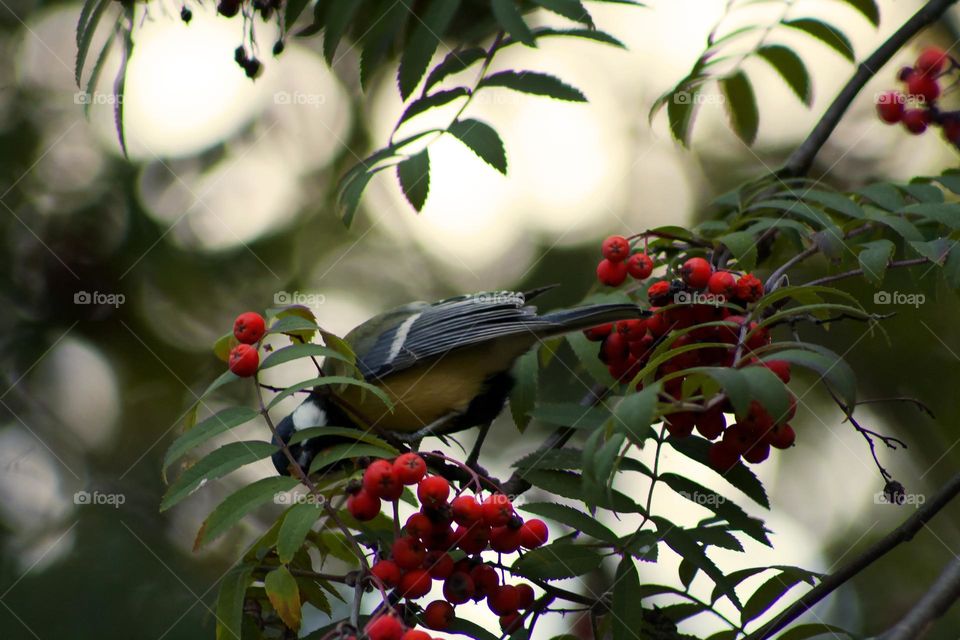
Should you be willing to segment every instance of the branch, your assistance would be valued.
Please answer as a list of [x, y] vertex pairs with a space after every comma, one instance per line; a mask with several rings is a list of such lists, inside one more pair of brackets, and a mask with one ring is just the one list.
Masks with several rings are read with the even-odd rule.
[[764, 640], [781, 630], [809, 610], [817, 603], [902, 543], [910, 541], [922, 527], [960, 493], [960, 472], [949, 480], [937, 493], [932, 500], [919, 508], [898, 527], [839, 570], [827, 576], [815, 587], [805, 594], [772, 620], [748, 636], [743, 640]]
[[807, 175], [816, 156], [863, 87], [911, 38], [932, 23], [938, 20], [957, 0], [930, 0], [868, 57], [859, 64], [854, 74], [836, 97], [809, 135], [791, 155], [779, 173], [780, 177], [795, 177]]
[[[855, 269], [822, 277], [811, 281], [804, 284], [804, 286], [810, 286], [819, 285], [859, 275], [863, 275], [864, 269]], [[930, 259], [923, 257], [921, 258], [908, 259], [896, 261], [892, 261], [887, 264], [887, 269], [907, 267], [930, 263]]]
[[934, 620], [944, 615], [960, 596], [960, 559], [956, 559], [943, 571], [936, 581], [909, 612], [895, 625], [880, 637], [880, 640], [916, 640], [928, 629]]

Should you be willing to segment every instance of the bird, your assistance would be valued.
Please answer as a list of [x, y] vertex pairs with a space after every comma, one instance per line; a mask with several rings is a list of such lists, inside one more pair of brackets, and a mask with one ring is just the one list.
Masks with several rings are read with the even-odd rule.
[[[343, 337], [356, 355], [355, 366], [364, 380], [384, 392], [393, 406], [389, 407], [369, 391], [355, 385], [315, 387], [298, 407], [277, 423], [274, 444], [288, 443], [295, 432], [312, 427], [335, 426], [397, 434], [413, 440], [429, 435], [446, 435], [477, 426], [486, 427], [500, 414], [515, 382], [510, 370], [519, 358], [546, 339], [607, 323], [648, 316], [649, 312], [632, 303], [597, 303], [541, 314], [527, 302], [547, 291], [554, 286], [525, 291], [488, 291], [448, 298], [432, 303], [415, 301], [370, 318]], [[342, 435], [317, 435], [287, 447], [299, 466], [306, 471], [317, 454], [341, 443], [357, 441]], [[327, 358], [322, 367], [323, 376], [353, 376], [352, 366], [339, 359]], [[271, 458], [280, 475], [292, 474], [286, 453], [281, 448]]]

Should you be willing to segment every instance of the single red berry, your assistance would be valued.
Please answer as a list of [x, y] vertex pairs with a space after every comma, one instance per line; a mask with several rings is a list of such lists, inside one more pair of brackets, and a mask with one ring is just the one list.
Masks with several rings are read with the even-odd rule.
[[710, 466], [719, 472], [723, 473], [727, 471], [735, 465], [739, 459], [740, 454], [736, 447], [723, 440], [712, 443], [708, 451], [708, 459]]
[[445, 504], [450, 492], [450, 486], [448, 481], [444, 478], [440, 476], [427, 476], [418, 483], [417, 495], [421, 503], [426, 506], [436, 508]]
[[750, 463], [754, 464], [762, 462], [768, 458], [770, 450], [770, 446], [764, 442], [757, 442], [742, 454], [743, 459]]
[[473, 496], [469, 496], [464, 494], [453, 499], [451, 503], [451, 511], [453, 519], [457, 524], [468, 526], [478, 521], [482, 518], [482, 508], [480, 504]]
[[630, 256], [627, 260], [627, 267], [629, 275], [634, 278], [640, 280], [645, 279], [650, 276], [653, 270], [654, 266], [653, 260], [646, 253], [640, 253]]
[[743, 275], [737, 280], [736, 289], [736, 297], [741, 300], [748, 303], [756, 302], [763, 296], [764, 292], [763, 284], [758, 278], [753, 275], [748, 273]]
[[942, 71], [945, 65], [949, 62], [948, 53], [941, 48], [936, 46], [928, 46], [922, 51], [918, 57], [915, 65], [917, 70], [927, 75], [934, 76]]
[[457, 571], [453, 573], [444, 581], [443, 592], [445, 599], [453, 604], [463, 604], [472, 598], [475, 591], [474, 582], [469, 574]]
[[705, 438], [709, 440], [714, 440], [722, 434], [726, 426], [726, 420], [721, 407], [715, 407], [708, 410], [696, 414], [695, 420], [696, 430]]
[[347, 503], [347, 509], [354, 518], [359, 521], [368, 521], [374, 519], [380, 512], [381, 506], [381, 502], [379, 498], [362, 489], [348, 498]]
[[519, 596], [518, 609], [525, 610], [534, 604], [535, 597], [535, 593], [531, 585], [524, 583], [514, 586]]
[[378, 616], [369, 622], [365, 630], [367, 637], [371, 640], [400, 640], [404, 632], [402, 623], [393, 615], [387, 614]]
[[403, 491], [403, 486], [394, 472], [394, 466], [390, 461], [383, 459], [377, 459], [367, 467], [363, 475], [363, 488], [372, 495], [389, 501], [398, 500]]
[[679, 438], [683, 438], [689, 436], [692, 432], [694, 428], [697, 415], [693, 412], [686, 411], [684, 412], [676, 412], [667, 416], [664, 423], [671, 436]]
[[610, 334], [614, 327], [614, 323], [605, 323], [607, 324], [600, 325], [584, 330], [584, 334], [587, 339], [596, 342], [601, 341]]
[[404, 634], [400, 640], [432, 640], [431, 636], [427, 633], [421, 630], [417, 629], [408, 629]]
[[435, 522], [433, 529], [428, 537], [424, 542], [425, 546], [430, 550], [447, 551], [456, 545], [458, 540], [454, 532], [449, 525], [438, 526]]
[[490, 594], [487, 599], [488, 606], [492, 612], [498, 615], [504, 615], [518, 611], [520, 596], [513, 585], [502, 585], [493, 590]]
[[628, 342], [633, 342], [642, 339], [647, 333], [646, 323], [644, 319], [629, 319], [617, 323], [617, 332], [624, 336]]
[[380, 560], [371, 567], [371, 573], [379, 579], [386, 587], [391, 588], [398, 585], [401, 575], [401, 569], [393, 560]]
[[888, 124], [894, 124], [901, 121], [904, 113], [906, 98], [900, 91], [887, 91], [877, 96], [876, 103], [875, 102], [878, 115], [882, 121]]
[[473, 600], [478, 601], [487, 597], [495, 591], [499, 586], [499, 576], [496, 571], [492, 566], [485, 564], [480, 564], [473, 568], [470, 573], [474, 586], [474, 593]]
[[435, 630], [442, 631], [448, 628], [455, 618], [455, 613], [453, 605], [448, 602], [441, 600], [437, 600], [428, 604], [423, 614], [423, 620], [425, 625], [429, 628]]
[[943, 134], [946, 140], [947, 140], [955, 145], [960, 145], [960, 118], [954, 117], [945, 117], [942, 123]]
[[405, 524], [404, 529], [408, 535], [412, 536], [422, 541], [428, 538], [432, 532], [434, 528], [433, 524], [427, 515], [421, 512], [414, 512], [407, 520]]
[[796, 435], [794, 429], [788, 424], [780, 424], [773, 427], [768, 433], [765, 439], [768, 444], [773, 447], [779, 449], [787, 449], [794, 445]]
[[662, 306], [671, 302], [670, 297], [670, 282], [663, 280], [652, 283], [647, 290], [647, 296], [650, 303], [656, 306]]
[[396, 539], [393, 543], [391, 549], [392, 558], [400, 568], [408, 570], [421, 567], [426, 556], [426, 549], [420, 541], [410, 536], [405, 536]]
[[758, 323], [754, 322], [751, 322], [748, 328], [748, 332], [746, 342], [746, 347], [751, 350], [755, 350], [770, 343], [771, 339], [767, 327], [760, 327]]
[[789, 383], [791, 378], [791, 368], [790, 363], [784, 360], [768, 360], [760, 362], [760, 365], [765, 367], [775, 374], [785, 383]]
[[601, 346], [600, 353], [600, 360], [606, 364], [610, 364], [624, 362], [627, 358], [629, 354], [629, 346], [627, 338], [622, 334], [618, 332], [614, 332], [605, 338]]
[[625, 237], [618, 235], [613, 235], [608, 237], [603, 241], [601, 249], [603, 257], [611, 262], [622, 262], [628, 258], [630, 250], [630, 246], [629, 242]]
[[[649, 309], [652, 315], [646, 319], [646, 325], [648, 330], [653, 337], [659, 337], [665, 334], [670, 328], [665, 313], [659, 310], [657, 306], [653, 306]], [[670, 289], [668, 284], [667, 289]]]
[[426, 570], [418, 569], [414, 569], [402, 575], [398, 588], [398, 590], [402, 596], [411, 599], [415, 599], [427, 594], [431, 590], [432, 582], [429, 574]]
[[457, 544], [465, 553], [472, 554], [479, 553], [486, 549], [489, 543], [489, 539], [491, 528], [480, 523], [476, 523], [469, 526], [459, 526], [454, 535], [457, 540]]
[[425, 476], [427, 469], [426, 464], [420, 455], [412, 452], [399, 455], [393, 463], [393, 471], [398, 480], [404, 485], [411, 485], [416, 484]]
[[259, 365], [259, 355], [256, 348], [246, 344], [239, 344], [231, 350], [229, 354], [228, 365], [231, 372], [240, 377], [249, 377], [253, 375], [257, 372]]
[[603, 285], [614, 287], [618, 286], [626, 280], [628, 271], [626, 262], [613, 262], [607, 259], [603, 259], [598, 264], [596, 271], [597, 278]]
[[520, 542], [521, 546], [527, 549], [532, 549], [541, 546], [547, 542], [549, 535], [549, 531], [546, 523], [539, 519], [531, 519], [524, 522], [519, 529], [520, 533]]
[[712, 267], [706, 259], [699, 257], [695, 257], [687, 260], [680, 269], [681, 276], [686, 284], [695, 289], [702, 289], [707, 286], [711, 275], [713, 271]]
[[924, 133], [927, 128], [929, 116], [926, 110], [914, 108], [905, 110], [902, 120], [904, 127], [910, 132], [916, 135]]
[[941, 90], [938, 81], [934, 78], [926, 74], [918, 73], [914, 73], [908, 80], [906, 85], [908, 94], [911, 96], [929, 103], [936, 101], [940, 94]]
[[514, 553], [520, 548], [521, 542], [521, 529], [508, 526], [502, 526], [492, 528], [490, 535], [490, 548], [499, 553]]
[[726, 298], [733, 298], [736, 292], [736, 277], [731, 273], [727, 271], [716, 271], [710, 277], [707, 284], [708, 291], [712, 294]]
[[255, 312], [246, 312], [241, 314], [236, 318], [233, 329], [234, 336], [240, 343], [249, 344], [255, 344], [262, 338], [265, 333], [265, 320], [261, 315]]
[[750, 432], [757, 434], [762, 434], [768, 431], [775, 423], [774, 419], [766, 409], [760, 402], [753, 400], [750, 404], [748, 410], [747, 415], [743, 417], [738, 417], [738, 423], [740, 427]]
[[508, 497], [500, 493], [494, 493], [487, 497], [484, 501], [482, 506], [483, 518], [485, 524], [490, 527], [503, 526], [509, 523], [514, 513], [513, 507]]
[[516, 612], [500, 616], [499, 620], [500, 628], [504, 633], [511, 634], [522, 627], [523, 618], [519, 613]]
[[445, 551], [439, 550], [432, 550], [427, 553], [423, 562], [423, 566], [430, 574], [433, 579], [438, 580], [443, 580], [449, 577], [454, 571], [454, 561], [450, 554]]

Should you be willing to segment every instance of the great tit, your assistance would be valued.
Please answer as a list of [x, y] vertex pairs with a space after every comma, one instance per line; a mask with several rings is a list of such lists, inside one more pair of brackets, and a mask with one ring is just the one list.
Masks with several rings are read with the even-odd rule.
[[[511, 370], [516, 360], [545, 339], [602, 324], [647, 315], [639, 306], [627, 303], [596, 304], [541, 314], [526, 302], [552, 286], [525, 293], [509, 291], [485, 292], [460, 296], [432, 303], [414, 302], [373, 317], [348, 333], [344, 339], [356, 353], [356, 365], [365, 380], [383, 390], [393, 403], [391, 411], [376, 395], [353, 385], [331, 391], [331, 386], [315, 389], [301, 405], [277, 424], [277, 434], [287, 443], [295, 431], [316, 426], [350, 427], [404, 434], [443, 435], [489, 423], [501, 412], [514, 383]], [[317, 454], [335, 444], [356, 441], [342, 436], [317, 436], [289, 447], [297, 462], [306, 470]], [[351, 375], [345, 362], [328, 358], [323, 366], [323, 375]], [[289, 475], [288, 461], [283, 451], [277, 451], [272, 460], [280, 475]]]

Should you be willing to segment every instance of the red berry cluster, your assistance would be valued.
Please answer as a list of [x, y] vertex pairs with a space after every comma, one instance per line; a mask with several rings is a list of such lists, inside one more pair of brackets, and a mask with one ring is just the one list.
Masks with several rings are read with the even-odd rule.
[[618, 286], [624, 282], [628, 275], [640, 280], [645, 279], [651, 275], [654, 267], [653, 260], [645, 253], [636, 253], [631, 255], [631, 249], [629, 240], [623, 236], [616, 235], [607, 237], [603, 242], [602, 247], [603, 258], [598, 265], [596, 271], [599, 281], [608, 286]]
[[903, 67], [897, 77], [904, 85], [906, 93], [896, 90], [888, 91], [878, 95], [876, 101], [877, 114], [883, 122], [890, 124], [900, 123], [911, 133], [917, 135], [925, 132], [929, 125], [942, 126], [944, 138], [960, 148], [960, 111], [944, 111], [939, 108], [938, 101], [942, 94], [941, 79], [956, 72], [960, 66], [948, 53], [939, 47], [931, 46], [922, 51], [913, 67]]
[[[464, 603], [486, 601], [490, 610], [500, 617], [501, 628], [510, 633], [522, 623], [522, 612], [534, 603], [534, 591], [529, 584], [502, 584], [494, 565], [484, 562], [481, 554], [489, 549], [503, 555], [542, 546], [548, 540], [548, 528], [542, 520], [532, 519], [525, 521], [518, 516], [507, 496], [495, 492], [481, 501], [478, 496], [461, 493], [450, 498], [451, 486], [444, 477], [426, 474], [426, 464], [417, 453], [405, 453], [391, 461], [383, 459], [371, 463], [364, 472], [362, 486], [348, 498], [348, 510], [359, 521], [371, 520], [380, 512], [381, 500], [398, 501], [405, 485], [417, 484], [417, 497], [422, 508], [410, 516], [388, 551], [380, 553], [370, 572], [382, 587], [396, 590], [397, 594], [411, 600], [425, 596], [431, 590], [433, 581], [442, 581], [443, 600], [435, 600], [425, 607], [420, 621], [428, 628], [441, 631], [449, 627], [455, 616], [455, 607]], [[365, 631], [371, 640], [405, 639], [426, 640], [429, 636], [415, 630], [404, 631], [401, 623], [391, 614], [383, 614], [372, 621]], [[451, 553], [455, 548], [468, 555], [455, 562]]]
[[249, 377], [255, 374], [259, 367], [259, 356], [257, 345], [262, 339], [266, 332], [266, 324], [264, 318], [256, 312], [244, 312], [237, 317], [234, 324], [233, 335], [239, 344], [232, 348], [228, 357], [228, 366], [231, 372], [240, 377]]

